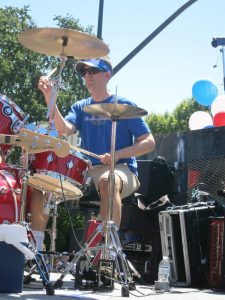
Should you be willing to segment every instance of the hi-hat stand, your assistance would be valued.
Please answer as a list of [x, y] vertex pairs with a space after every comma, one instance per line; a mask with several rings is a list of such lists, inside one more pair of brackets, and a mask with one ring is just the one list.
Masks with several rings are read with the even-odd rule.
[[[60, 277], [56, 282], [54, 286], [56, 288], [61, 288], [63, 283], [62, 280], [72, 269], [75, 265], [77, 269], [81, 259], [86, 260], [87, 264], [81, 271], [93, 271], [92, 268], [97, 265], [97, 271], [96, 278], [94, 279], [98, 287], [106, 287], [112, 289], [114, 288], [115, 275], [117, 275], [118, 280], [122, 286], [121, 294], [126, 297], [129, 296], [129, 290], [134, 289], [134, 284], [131, 271], [138, 277], [140, 278], [141, 276], [127, 259], [125, 254], [123, 253], [122, 248], [115, 223], [112, 220], [113, 204], [115, 181], [115, 175], [114, 171], [115, 165], [115, 150], [116, 130], [117, 120], [124, 118], [132, 118], [146, 115], [146, 111], [136, 107], [114, 103], [107, 104], [96, 104], [87, 106], [83, 109], [88, 113], [99, 116], [103, 116], [111, 119], [112, 123], [111, 146], [111, 158], [109, 174], [109, 196], [107, 208], [107, 220], [99, 224], [97, 228], [86, 242], [84, 248], [77, 252], [71, 262], [69, 263]], [[75, 288], [79, 288], [80, 276], [76, 271], [75, 280]], [[100, 238], [100, 241], [97, 245], [93, 246], [95, 240]]]
[[[48, 251], [44, 251], [40, 252], [44, 255], [46, 261], [48, 262], [49, 270], [50, 271], [58, 271], [63, 268], [67, 263], [66, 259], [63, 257], [67, 257], [71, 255], [70, 253], [66, 252], [61, 253], [56, 251], [57, 228], [58, 208], [58, 206], [61, 202], [58, 198], [51, 193], [48, 196], [47, 202], [44, 208], [44, 212], [52, 218], [52, 223], [51, 227], [46, 229], [46, 231], [49, 235], [50, 239], [50, 250]], [[58, 260], [58, 264], [56, 264], [56, 260]]]

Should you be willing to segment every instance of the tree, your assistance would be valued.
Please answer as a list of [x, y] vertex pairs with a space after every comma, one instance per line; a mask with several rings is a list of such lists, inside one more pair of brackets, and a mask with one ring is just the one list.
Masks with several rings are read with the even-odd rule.
[[[36, 27], [36, 24], [28, 14], [29, 6], [25, 6], [21, 9], [10, 7], [0, 8], [0, 66], [1, 70], [0, 75], [0, 92], [13, 100], [22, 110], [26, 114], [30, 113], [29, 122], [38, 122], [46, 120], [46, 107], [42, 93], [37, 88], [37, 82], [41, 74], [43, 74], [56, 67], [60, 67], [60, 59], [43, 55], [27, 49], [18, 42], [18, 34], [24, 30]], [[71, 104], [82, 97], [86, 97], [88, 93], [86, 88], [83, 86], [82, 79], [76, 73], [74, 69], [75, 60], [68, 59], [63, 70], [62, 79], [64, 83], [64, 88], [60, 90], [57, 101], [60, 110], [65, 114], [68, 110]], [[84, 28], [77, 22], [80, 21], [68, 16], [65, 18], [57, 15], [54, 19], [60, 27], [73, 29], [90, 33], [92, 32], [92, 27]]]
[[176, 132], [184, 132], [189, 130], [189, 129], [188, 125], [190, 116], [196, 111], [200, 110], [205, 111], [208, 109], [200, 105], [193, 99], [186, 99], [179, 104], [171, 114], [167, 112], [163, 114], [151, 114], [146, 117], [146, 121], [148, 125], [151, 129], [154, 135], [163, 134], [168, 134]]
[[[29, 122], [37, 122], [46, 121], [46, 112], [47, 110], [43, 95], [37, 88], [37, 81], [41, 75], [56, 67], [60, 67], [61, 59], [37, 53], [26, 48], [18, 42], [18, 34], [24, 30], [37, 27], [29, 14], [29, 6], [25, 6], [21, 9], [10, 7], [0, 8], [0, 93], [5, 95], [15, 103], [26, 115], [30, 113]], [[62, 82], [64, 82], [64, 87], [59, 90], [57, 101], [59, 108], [63, 114], [67, 113], [72, 103], [81, 98], [87, 97], [88, 91], [84, 86], [81, 77], [75, 71], [74, 66], [76, 59], [67, 59], [62, 75]], [[59, 237], [57, 240], [57, 247], [61, 250], [67, 250], [63, 247], [68, 247], [68, 240], [70, 225], [69, 218], [65, 217], [66, 211], [61, 204], [59, 210], [58, 227], [60, 227]], [[72, 16], [67, 15], [67, 17], [57, 16], [54, 18], [59, 28], [68, 28], [86, 32], [92, 35], [92, 27], [83, 28]], [[10, 157], [8, 163], [18, 164], [21, 151], [17, 146]], [[82, 220], [81, 216], [77, 215], [72, 218], [73, 226], [80, 227]], [[49, 243], [48, 236], [46, 241]], [[51, 225], [51, 220], [49, 226]]]

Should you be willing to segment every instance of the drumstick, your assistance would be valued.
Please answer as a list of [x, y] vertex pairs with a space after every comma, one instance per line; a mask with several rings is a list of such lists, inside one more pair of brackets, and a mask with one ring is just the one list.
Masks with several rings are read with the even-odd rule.
[[48, 79], [56, 72], [57, 68], [58, 67], [54, 68], [51, 72], [50, 70], [50, 74], [49, 72], [46, 76], [47, 80]]
[[73, 150], [82, 152], [83, 153], [98, 159], [100, 159], [100, 156], [98, 155], [83, 149], [73, 145], [70, 145], [70, 146]]

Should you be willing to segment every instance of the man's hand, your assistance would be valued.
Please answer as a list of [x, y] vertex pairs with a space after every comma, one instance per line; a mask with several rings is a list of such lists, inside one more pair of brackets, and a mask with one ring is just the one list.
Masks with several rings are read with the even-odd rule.
[[53, 85], [52, 81], [45, 76], [41, 76], [38, 83], [38, 87], [43, 93], [44, 94], [47, 105], [49, 105], [52, 93]]
[[[100, 162], [104, 165], [110, 165], [111, 161], [111, 154], [109, 153], [105, 153], [104, 155], [100, 155]], [[115, 151], [115, 162], [116, 164], [119, 159], [117, 156], [117, 154]]]

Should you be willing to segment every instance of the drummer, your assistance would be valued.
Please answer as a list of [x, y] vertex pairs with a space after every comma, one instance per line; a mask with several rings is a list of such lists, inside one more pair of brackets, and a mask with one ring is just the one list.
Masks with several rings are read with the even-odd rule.
[[[89, 157], [92, 163], [91, 176], [100, 197], [100, 217], [103, 221], [107, 219], [107, 203], [109, 196], [109, 182], [108, 177], [111, 158], [110, 152], [111, 148], [111, 136], [112, 124], [111, 120], [103, 117], [93, 116], [83, 111], [84, 106], [95, 104], [99, 104], [114, 103], [117, 97], [117, 104], [122, 104], [136, 106], [136, 104], [129, 100], [112, 94], [108, 88], [108, 82], [112, 75], [112, 66], [108, 57], [103, 57], [95, 59], [81, 60], [76, 63], [75, 69], [82, 77], [86, 86], [90, 93], [90, 97], [76, 102], [72, 105], [70, 110], [64, 119], [57, 107], [55, 108], [54, 120], [56, 129], [67, 136], [74, 134], [78, 129], [81, 139], [81, 148], [99, 155], [100, 159]], [[138, 189], [140, 184], [138, 179], [136, 157], [145, 154], [154, 150], [155, 146], [154, 138], [149, 128], [142, 118], [136, 118], [120, 120], [117, 123], [115, 151], [115, 180], [113, 204], [113, 213], [112, 218], [119, 229], [121, 218], [121, 199], [127, 197]], [[47, 105], [49, 106], [52, 93], [53, 85], [47, 77], [41, 76], [37, 87], [43, 92]]]

